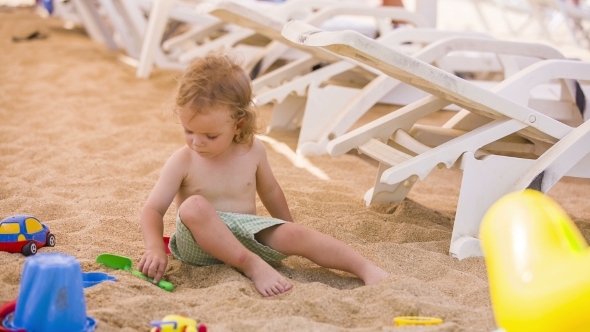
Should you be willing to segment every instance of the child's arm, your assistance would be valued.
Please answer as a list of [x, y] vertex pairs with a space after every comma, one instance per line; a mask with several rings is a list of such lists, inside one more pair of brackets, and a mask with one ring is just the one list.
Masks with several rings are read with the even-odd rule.
[[256, 174], [256, 183], [258, 195], [261, 201], [272, 217], [283, 220], [293, 222], [293, 220], [284, 194], [272, 171], [266, 155], [266, 150], [262, 142], [256, 139], [255, 140], [253, 146], [254, 151], [259, 157], [259, 162]]
[[158, 282], [164, 274], [167, 263], [167, 257], [163, 240], [163, 217], [171, 204], [182, 183], [184, 176], [184, 169], [181, 158], [178, 151], [167, 161], [162, 170], [160, 177], [148, 198], [142, 210], [140, 220], [140, 224], [146, 250], [139, 263], [138, 270], [150, 277], [154, 279], [154, 283]]

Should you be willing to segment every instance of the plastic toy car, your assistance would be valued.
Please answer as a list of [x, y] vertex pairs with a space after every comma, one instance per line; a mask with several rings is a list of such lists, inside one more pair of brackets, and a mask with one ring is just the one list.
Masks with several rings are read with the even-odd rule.
[[150, 332], [207, 332], [207, 327], [203, 324], [199, 324], [199, 321], [179, 315], [167, 315], [160, 321], [153, 321], [149, 323], [153, 326]]
[[35, 217], [28, 215], [16, 215], [3, 219], [0, 223], [0, 251], [5, 251], [13, 253], [21, 252], [24, 256], [28, 256], [36, 254], [38, 248], [45, 246], [53, 247], [56, 243], [55, 235], [51, 233], [49, 228]]

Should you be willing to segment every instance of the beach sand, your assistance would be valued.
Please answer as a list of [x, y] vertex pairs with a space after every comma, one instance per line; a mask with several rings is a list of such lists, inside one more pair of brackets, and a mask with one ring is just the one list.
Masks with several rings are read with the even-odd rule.
[[[495, 327], [484, 258], [453, 259], [448, 252], [462, 173], [456, 169], [436, 169], [423, 181], [418, 182], [404, 202], [366, 207], [362, 199], [364, 192], [373, 185], [377, 164], [353, 154], [311, 157], [309, 161], [328, 176], [330, 180], [322, 180], [305, 169], [296, 167], [284, 156], [267, 144], [270, 163], [285, 193], [293, 215], [297, 222], [340, 239], [389, 272], [391, 277], [374, 286], [365, 286], [352, 275], [319, 267], [304, 258], [290, 257], [277, 266], [278, 271], [289, 278], [294, 288], [285, 294], [269, 298], [261, 298], [248, 278], [229, 266], [194, 267], [171, 258], [164, 278], [177, 286], [173, 293], [166, 292], [126, 272], [108, 268], [94, 262], [99, 253], [110, 253], [127, 256], [137, 263], [145, 250], [138, 224], [140, 211], [168, 157], [184, 144], [182, 131], [170, 110], [177, 72], [156, 69], [148, 80], [137, 79], [133, 68], [118, 60], [119, 54], [91, 41], [82, 29], [65, 30], [60, 20], [40, 18], [29, 9], [3, 9], [0, 14], [0, 217], [30, 213], [45, 222], [57, 238], [57, 246], [40, 248], [39, 253], [58, 252], [74, 256], [80, 263], [84, 272], [101, 271], [116, 276], [117, 282], [106, 282], [85, 290], [87, 313], [98, 321], [98, 331], [149, 331], [150, 321], [160, 319], [169, 314], [180, 314], [199, 319], [213, 331], [394, 331], [393, 317], [412, 315], [441, 317], [445, 323], [430, 327], [395, 327], [396, 331], [492, 331]], [[590, 239], [590, 181], [566, 178], [559, 182], [549, 193], [577, 223], [586, 239]], [[0, 252], [0, 304], [18, 297], [20, 277], [25, 259], [23, 255]], [[297, 138], [297, 132], [269, 133], [271, 138], [285, 143], [293, 149]], [[10, 39], [37, 30], [48, 38], [15, 43]], [[171, 207], [165, 217], [165, 235], [173, 234], [175, 208]], [[259, 109], [261, 120], [269, 121], [270, 107]], [[259, 214], [268, 214], [258, 200]], [[443, 114], [430, 120], [437, 122], [444, 118]]]

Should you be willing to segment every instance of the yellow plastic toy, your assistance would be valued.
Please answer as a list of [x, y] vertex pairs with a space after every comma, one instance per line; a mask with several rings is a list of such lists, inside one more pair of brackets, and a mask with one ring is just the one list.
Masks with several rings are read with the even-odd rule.
[[444, 321], [440, 318], [433, 317], [415, 316], [400, 316], [398, 317], [394, 317], [393, 321], [394, 321], [395, 326], [421, 325], [439, 325]]
[[207, 327], [203, 324], [199, 324], [199, 321], [179, 315], [167, 315], [160, 321], [153, 321], [149, 323], [153, 326], [150, 332], [207, 332]]
[[498, 327], [510, 332], [590, 331], [590, 315], [587, 310], [590, 306], [590, 252], [587, 244], [578, 229], [557, 203], [547, 196], [537, 191], [527, 190], [523, 192], [508, 194], [496, 202], [485, 215], [480, 228], [480, 237], [488, 272], [491, 300], [496, 321]]

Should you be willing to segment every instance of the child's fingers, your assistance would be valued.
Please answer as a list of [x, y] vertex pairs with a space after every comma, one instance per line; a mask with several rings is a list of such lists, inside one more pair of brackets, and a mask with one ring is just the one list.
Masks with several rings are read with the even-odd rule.
[[148, 273], [147, 274], [150, 278], [154, 278], [154, 282], [155, 280], [157, 283], [156, 276], [158, 271], [158, 267], [159, 265], [155, 260], [153, 261], [152, 261], [148, 269]]
[[143, 274], [151, 278], [153, 278], [154, 274], [153, 270], [154, 272], [157, 267], [152, 267], [155, 263], [156, 262], [153, 258], [148, 256], [149, 257], [145, 257], [144, 263], [142, 268], [140, 270]]
[[141, 269], [138, 270], [140, 271], [145, 275], [149, 277], [149, 265], [150, 265], [146, 260], [146, 264], [145, 262], [143, 266]]
[[163, 257], [155, 252], [148, 251], [144, 254], [139, 263], [137, 270], [146, 276], [153, 279], [154, 283], [156, 283], [162, 278], [166, 268], [167, 258], [164, 252]]
[[146, 260], [145, 258], [145, 254], [140, 260], [138, 264], [138, 268], [136, 268], [140, 271], [143, 271], [143, 268]]
[[157, 283], [163, 276], [166, 269], [166, 262], [161, 262], [157, 260], [154, 260], [150, 266], [148, 272], [150, 277], [154, 279], [154, 283]]
[[162, 268], [157, 270], [155, 275], [153, 279], [154, 279], [154, 283], [156, 283], [157, 284], [158, 282], [163, 276], [165, 269], [163, 266]]

